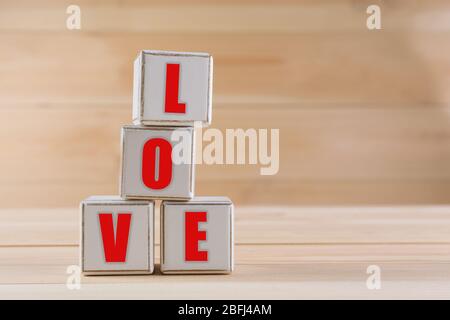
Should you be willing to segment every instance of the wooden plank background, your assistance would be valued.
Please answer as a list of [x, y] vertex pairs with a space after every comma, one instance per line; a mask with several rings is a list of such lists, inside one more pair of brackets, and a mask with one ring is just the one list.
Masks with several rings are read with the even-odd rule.
[[[131, 123], [132, 61], [140, 49], [159, 49], [210, 52], [214, 57], [213, 128], [280, 128], [280, 172], [274, 176], [259, 176], [259, 166], [198, 166], [196, 188], [198, 194], [229, 195], [238, 205], [393, 204], [442, 204], [450, 202], [450, 3], [446, 1], [332, 1], [258, 0], [244, 1], [169, 0], [145, 1], [81, 0], [82, 30], [72, 31], [66, 29], [66, 8], [72, 1], [3, 0], [0, 4], [0, 149], [0, 181], [1, 207], [73, 207], [90, 194], [118, 193], [120, 150], [120, 126]], [[369, 31], [366, 27], [366, 9], [369, 4], [380, 4], [382, 11], [382, 31]]]

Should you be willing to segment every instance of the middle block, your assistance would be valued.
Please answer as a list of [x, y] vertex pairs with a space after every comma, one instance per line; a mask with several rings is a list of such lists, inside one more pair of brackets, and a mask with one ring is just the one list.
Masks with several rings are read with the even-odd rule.
[[129, 199], [175, 199], [180, 200], [191, 199], [194, 195], [194, 177], [195, 173], [194, 156], [194, 129], [190, 127], [158, 127], [136, 126], [123, 126], [122, 131], [122, 171], [120, 187], [120, 194], [122, 198]]

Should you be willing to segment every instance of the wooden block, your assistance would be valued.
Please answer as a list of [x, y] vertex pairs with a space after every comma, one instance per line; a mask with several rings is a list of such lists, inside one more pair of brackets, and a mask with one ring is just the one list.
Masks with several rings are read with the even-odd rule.
[[212, 70], [213, 66], [212, 57], [206, 53], [196, 53], [161, 51], [141, 51], [134, 63], [133, 108], [133, 123], [147, 125], [192, 125], [194, 121], [200, 121], [205, 125], [209, 125], [211, 121], [212, 77]]
[[233, 205], [229, 198], [223, 197], [196, 197], [188, 202], [163, 201], [161, 205], [161, 271], [166, 274], [199, 273], [230, 273], [233, 269]]
[[94, 196], [88, 198], [81, 203], [81, 219], [82, 223], [81, 230], [81, 264], [82, 272], [87, 275], [120, 274], [151, 274], [154, 269], [154, 201], [141, 201], [124, 200], [117, 196]]
[[[120, 193], [123, 198], [130, 199], [172, 199], [185, 200], [194, 197], [194, 155], [193, 144], [194, 130], [190, 127], [160, 127], [126, 126], [122, 128], [122, 171]], [[180, 150], [182, 146], [183, 154], [188, 159], [184, 162], [173, 161], [172, 154]], [[180, 139], [174, 136], [175, 129], [179, 135]]]

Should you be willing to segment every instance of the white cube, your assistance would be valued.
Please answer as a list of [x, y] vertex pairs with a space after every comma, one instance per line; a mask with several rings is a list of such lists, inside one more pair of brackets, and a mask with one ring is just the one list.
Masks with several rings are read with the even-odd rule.
[[213, 63], [211, 55], [204, 53], [176, 52], [143, 50], [134, 62], [133, 116], [133, 123], [144, 125], [167, 125], [178, 126], [191, 125], [196, 121], [202, 122], [205, 126], [211, 124], [212, 78]]
[[188, 202], [163, 201], [161, 205], [161, 271], [168, 274], [189, 273], [230, 273], [233, 269], [233, 204], [227, 197], [196, 197]]
[[123, 126], [122, 131], [122, 170], [120, 194], [125, 199], [172, 199], [185, 200], [194, 197], [194, 176], [195, 172], [194, 157], [194, 131], [192, 127], [156, 127], [134, 126]]
[[93, 196], [88, 198], [81, 203], [81, 264], [82, 272], [87, 275], [118, 274], [148, 274], [153, 272], [154, 268], [154, 201], [142, 201], [124, 200], [117, 196]]

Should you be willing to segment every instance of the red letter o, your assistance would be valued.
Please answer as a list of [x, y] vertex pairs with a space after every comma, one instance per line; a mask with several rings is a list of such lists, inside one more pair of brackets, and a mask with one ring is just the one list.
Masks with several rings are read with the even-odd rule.
[[[167, 140], [160, 138], [149, 139], [145, 144], [144, 143], [142, 161], [142, 178], [144, 185], [151, 189], [162, 189], [166, 187], [170, 184], [172, 177], [172, 146]], [[157, 172], [156, 159], [156, 152], [159, 148], [159, 168]]]

